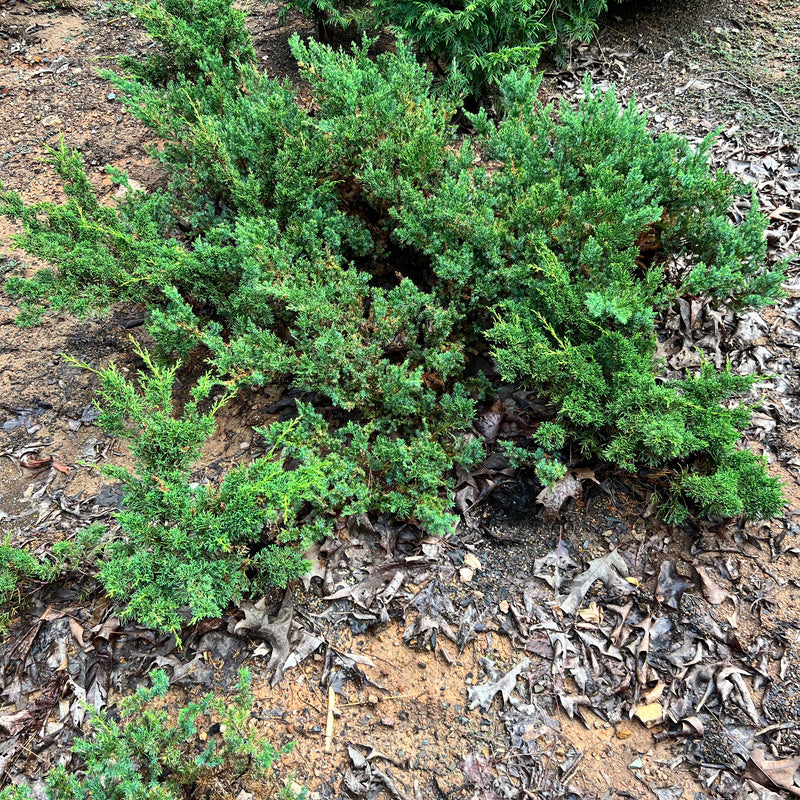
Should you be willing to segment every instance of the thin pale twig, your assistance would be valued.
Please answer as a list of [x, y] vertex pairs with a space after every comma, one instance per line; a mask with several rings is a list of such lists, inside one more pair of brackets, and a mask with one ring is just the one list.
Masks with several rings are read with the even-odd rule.
[[796, 124], [796, 120], [788, 113], [779, 101], [767, 93], [748, 83], [743, 82], [727, 71], [723, 73], [733, 80], [729, 81], [719, 77], [715, 77], [715, 73], [707, 73], [707, 76], [712, 80], [737, 88], [745, 90], [765, 98], [775, 106], [792, 125]]

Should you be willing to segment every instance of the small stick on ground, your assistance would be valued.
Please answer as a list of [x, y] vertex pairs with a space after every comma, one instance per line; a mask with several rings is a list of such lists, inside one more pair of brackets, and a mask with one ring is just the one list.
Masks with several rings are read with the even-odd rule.
[[328, 688], [328, 698], [327, 717], [325, 738], [324, 749], [326, 753], [330, 753], [332, 750], [332, 744], [334, 717], [335, 692], [333, 687], [331, 684]]

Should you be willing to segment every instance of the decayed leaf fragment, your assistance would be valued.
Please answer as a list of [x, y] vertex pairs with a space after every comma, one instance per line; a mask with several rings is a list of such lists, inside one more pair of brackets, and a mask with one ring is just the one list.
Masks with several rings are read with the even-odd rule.
[[525, 658], [498, 680], [477, 686], [471, 687], [468, 691], [468, 710], [472, 710], [479, 706], [484, 709], [488, 709], [498, 692], [502, 694], [504, 703], [508, 702], [511, 693], [515, 688], [518, 675], [530, 666], [530, 660]]
[[763, 786], [782, 789], [794, 796], [800, 797], [800, 788], [795, 784], [794, 775], [800, 767], [800, 755], [790, 759], [774, 760], [768, 760], [764, 749], [756, 749], [750, 752], [750, 757], [747, 763], [744, 776]]
[[662, 563], [658, 579], [656, 594], [657, 601], [675, 609], [679, 608], [681, 598], [686, 591], [693, 588], [694, 584], [689, 580], [678, 573], [674, 562], [667, 560]]
[[571, 471], [551, 485], [544, 488], [537, 496], [536, 500], [544, 506], [546, 511], [551, 514], [557, 514], [566, 500], [571, 497], [578, 497], [582, 491], [582, 483], [580, 479]]
[[590, 561], [585, 571], [572, 579], [569, 585], [569, 593], [566, 598], [560, 600], [559, 606], [566, 615], [574, 615], [584, 598], [596, 580], [602, 580], [607, 587], [614, 586], [624, 592], [630, 592], [635, 589], [626, 579], [628, 575], [628, 569], [626, 563], [616, 550], [612, 550], [606, 555]]
[[563, 573], [577, 569], [579, 565], [572, 559], [564, 542], [560, 540], [555, 549], [543, 557], [534, 560], [533, 574], [547, 583], [557, 594], [560, 590]]
[[664, 709], [660, 702], [654, 702], [639, 705], [636, 710], [635, 715], [648, 729], [660, 723], [663, 718]]
[[470, 552], [466, 552], [464, 558], [463, 562], [465, 567], [469, 568], [475, 571], [482, 569], [482, 565], [480, 561], [474, 554]]
[[27, 469], [34, 470], [49, 466], [52, 462], [52, 458], [47, 457], [43, 458], [37, 458], [30, 455], [26, 455], [21, 458], [19, 462], [22, 467]]
[[693, 564], [694, 569], [700, 579], [700, 585], [704, 596], [711, 605], [718, 605], [722, 603], [729, 597], [736, 600], [731, 594], [723, 589], [712, 579], [707, 570], [703, 565], [696, 561]]
[[578, 611], [578, 615], [583, 620], [591, 623], [600, 624], [603, 618], [602, 609], [598, 607], [596, 602], [592, 601], [587, 608], [582, 609]]

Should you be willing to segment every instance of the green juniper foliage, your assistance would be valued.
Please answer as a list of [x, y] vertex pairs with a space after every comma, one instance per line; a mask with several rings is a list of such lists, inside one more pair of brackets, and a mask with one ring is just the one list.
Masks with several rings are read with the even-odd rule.
[[[496, 122], [484, 112], [470, 117], [478, 136], [459, 140], [454, 123], [464, 87], [457, 77], [438, 87], [407, 46], [370, 60], [370, 39], [346, 53], [294, 37], [291, 46], [314, 96], [314, 114], [303, 112], [289, 87], [258, 73], [243, 39], [232, 53], [207, 44], [166, 83], [143, 68], [108, 77], [162, 144], [153, 151], [172, 178], [166, 191], [128, 194], [117, 209], [98, 205], [76, 155], [63, 144], [50, 155], [68, 190], [66, 204], [25, 206], [16, 193], [0, 189], [0, 211], [23, 222], [20, 246], [54, 264], [29, 280], [13, 278], [5, 285], [21, 299], [23, 322], [49, 308], [99, 313], [118, 300], [146, 303], [155, 350], [138, 390], [112, 369], [102, 374], [105, 425], [132, 439], [136, 468], [115, 473], [127, 488], [120, 535], [110, 537], [100, 578], [138, 620], [177, 631], [186, 606], [192, 619], [220, 613], [228, 601], [269, 584], [282, 584], [303, 570], [301, 551], [343, 515], [385, 511], [437, 533], [451, 529], [452, 466], [481, 460], [484, 445], [467, 431], [492, 388], [475, 361], [491, 353], [503, 378], [524, 387], [553, 408], [556, 418], [535, 431], [533, 449], [505, 443], [514, 460], [532, 463], [544, 484], [563, 476], [567, 458], [581, 457], [652, 472], [671, 520], [688, 515], [767, 517], [781, 512], [781, 488], [756, 455], [737, 447], [750, 410], [732, 400], [754, 382], [708, 365], [683, 380], [663, 380], [656, 357], [656, 319], [680, 297], [691, 296], [736, 307], [765, 305], [780, 297], [784, 266], [764, 267], [766, 222], [752, 196], [730, 176], [708, 168], [711, 136], [695, 150], [680, 136], [649, 134], [645, 116], [587, 85], [578, 107], [540, 105], [537, 82], [527, 70], [514, 71], [498, 81], [503, 114]], [[269, 455], [228, 475], [219, 486], [191, 484], [198, 449], [213, 430], [213, 391], [221, 402], [241, 388], [285, 384], [307, 393], [295, 419], [262, 427]], [[186, 406], [176, 414], [172, 385], [177, 357], [207, 368]], [[150, 31], [167, 49], [180, 18], [170, 10]], [[751, 196], [752, 210], [738, 226], [727, 217], [734, 199]]]
[[[737, 183], [727, 174], [711, 175], [706, 164], [710, 137], [694, 152], [683, 139], [666, 134], [653, 140], [634, 105], [621, 110], [612, 93], [600, 96], [585, 85], [586, 98], [575, 111], [563, 102], [557, 112], [535, 101], [535, 81], [528, 73], [512, 73], [500, 82], [508, 116], [497, 127], [482, 114], [474, 117], [486, 155], [503, 162], [504, 167], [489, 177], [483, 169], [470, 170], [463, 161], [445, 179], [436, 204], [423, 196], [399, 213], [404, 224], [395, 234], [431, 254], [436, 273], [457, 284], [475, 308], [492, 308], [494, 319], [484, 334], [493, 342], [496, 362], [504, 379], [523, 383], [559, 408], [558, 425], [585, 457], [600, 458], [634, 472], [638, 463], [654, 469], [701, 456], [705, 474], [680, 473], [670, 490], [670, 516], [677, 521], [688, 513], [682, 494], [709, 515], [759, 517], [779, 512], [782, 500], [778, 482], [766, 476], [760, 459], [735, 447], [750, 419], [747, 408], [725, 404], [731, 396], [745, 391], [756, 381], [705, 366], [700, 374], [682, 381], [660, 382], [656, 374], [654, 320], [680, 293], [705, 294], [709, 299], [758, 305], [780, 297], [783, 269], [764, 270], [764, 223], [754, 198], [749, 216], [736, 228], [726, 216]], [[661, 257], [649, 263], [643, 259], [641, 242], [651, 236]]]
[[296, 8], [315, 21], [321, 33], [327, 25], [346, 27], [354, 22], [360, 27], [378, 29], [385, 27], [410, 43], [418, 54], [431, 60], [441, 76], [453, 71], [464, 75], [473, 94], [479, 96], [495, 85], [501, 76], [516, 67], [535, 66], [545, 46], [579, 40], [588, 42], [597, 27], [597, 19], [607, 10], [607, 0], [472, 0], [468, 3], [454, 3], [449, 0], [379, 0], [352, 2], [337, 0], [288, 0], [286, 8]]
[[22, 594], [22, 588], [28, 583], [34, 581], [47, 582], [53, 578], [53, 570], [26, 549], [11, 546], [9, 535], [4, 542], [0, 543], [0, 634], [4, 633], [8, 628], [13, 611], [18, 605]]
[[466, 76], [473, 92], [478, 94], [509, 69], [525, 65], [534, 66], [538, 60], [544, 45], [551, 41], [555, 33], [553, 19], [548, 14], [548, 6], [553, 5], [539, 0], [477, 0], [467, 3], [456, 3], [434, 0], [374, 0], [372, 7], [379, 21], [410, 41], [421, 55], [431, 59], [442, 75], [453, 67]]
[[0, 606], [5, 606], [19, 591], [19, 584], [27, 580], [48, 580], [50, 573], [49, 569], [38, 559], [26, 550], [9, 545], [9, 536], [4, 543], [0, 543]]
[[363, 0], [355, 0], [355, 2], [342, 2], [342, 0], [287, 0], [279, 13], [278, 20], [281, 25], [291, 9], [297, 9], [304, 15], [315, 22], [317, 30], [317, 38], [324, 41], [332, 28], [346, 29], [351, 26], [357, 27], [363, 31], [376, 25], [376, 21], [368, 3]]
[[454, 68], [467, 76], [471, 93], [478, 95], [495, 86], [500, 78], [514, 68], [535, 66], [545, 46], [579, 40], [588, 42], [597, 27], [597, 19], [607, 9], [607, 0], [474, 0], [468, 3], [454, 3], [449, 0], [373, 0], [372, 8], [377, 20], [411, 42], [418, 53], [432, 60], [443, 74]]
[[258, 461], [230, 470], [219, 485], [191, 483], [191, 473], [203, 444], [214, 428], [214, 413], [230, 396], [223, 393], [209, 410], [202, 412], [198, 408], [216, 386], [209, 376], [204, 376], [192, 391], [179, 416], [173, 413], [172, 386], [177, 365], [167, 369], [154, 363], [146, 352], [139, 350], [148, 368], [139, 379], [139, 391], [112, 366], [100, 374], [103, 413], [99, 421], [109, 432], [129, 438], [136, 469], [105, 466], [104, 473], [122, 482], [124, 491], [123, 508], [118, 515], [119, 532], [109, 538], [98, 562], [99, 578], [110, 596], [124, 604], [123, 616], [135, 618], [144, 624], [179, 634], [184, 618], [181, 611], [188, 607], [191, 620], [221, 616], [229, 602], [273, 585], [284, 586], [307, 571], [308, 565], [301, 555], [332, 528], [327, 513], [333, 508], [352, 514], [363, 510], [357, 499], [342, 495], [341, 487], [349, 477], [342, 470], [351, 466], [316, 450], [295, 469], [288, 469], [282, 451], [298, 424], [294, 420], [273, 432], [272, 450]]
[[198, 78], [202, 73], [203, 61], [212, 53], [228, 66], [255, 62], [255, 54], [246, 25], [246, 13], [236, 9], [226, 0], [150, 0], [133, 4], [132, 12], [145, 25], [160, 45], [142, 62], [127, 56], [120, 57], [120, 66], [142, 79], [163, 85], [180, 74]]
[[[62, 764], [49, 772], [44, 795], [50, 800], [178, 800], [194, 797], [233, 797], [236, 793], [235, 788], [251, 780], [264, 780], [280, 756], [291, 750], [292, 744], [278, 750], [258, 736], [250, 725], [253, 702], [250, 672], [244, 669], [239, 672], [234, 698], [224, 698], [210, 693], [180, 709], [173, 723], [166, 709], [153, 707], [153, 701], [164, 696], [170, 686], [165, 672], [156, 669], [151, 674], [152, 689], [140, 687], [135, 694], [122, 700], [120, 721], [115, 720], [107, 712], [88, 709], [91, 736], [76, 740], [72, 750], [85, 764], [79, 773], [69, 773]], [[32, 796], [28, 787], [10, 787], [0, 791], [0, 800], [29, 800]]]
[[100, 549], [105, 531], [105, 527], [96, 522], [86, 528], [78, 531], [70, 538], [54, 543], [50, 551], [44, 556], [38, 556], [27, 549], [10, 546], [10, 535], [0, 546], [0, 618], [0, 634], [6, 630], [12, 615], [19, 606], [23, 593], [23, 588], [30, 590], [54, 582], [66, 573], [77, 569], [82, 562], [92, 561]]

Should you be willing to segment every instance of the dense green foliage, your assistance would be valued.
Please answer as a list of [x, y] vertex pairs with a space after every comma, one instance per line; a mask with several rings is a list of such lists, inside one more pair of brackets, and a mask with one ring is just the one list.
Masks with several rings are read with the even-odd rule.
[[48, 570], [43, 564], [26, 550], [12, 546], [7, 539], [4, 543], [0, 544], [0, 606], [4, 606], [19, 589], [19, 584], [26, 580], [35, 579], [46, 580], [48, 576]]
[[[105, 712], [88, 709], [91, 737], [76, 740], [72, 751], [83, 760], [84, 767], [78, 774], [70, 773], [60, 764], [47, 777], [45, 794], [48, 800], [180, 800], [193, 797], [228, 798], [235, 795], [234, 788], [246, 781], [265, 778], [281, 754], [288, 752], [291, 746], [278, 751], [269, 743], [260, 739], [250, 725], [253, 700], [249, 670], [241, 670], [234, 698], [224, 698], [210, 693], [180, 709], [176, 721], [171, 721], [166, 709], [154, 707], [153, 701], [164, 696], [169, 686], [166, 673], [158, 670], [151, 673], [152, 689], [140, 687], [134, 695], [122, 700], [120, 721]], [[0, 791], [0, 800], [29, 800], [32, 796], [28, 787], [10, 787]], [[282, 797], [296, 797], [283, 792]]]
[[[390, 513], [438, 533], [451, 529], [452, 466], [481, 460], [485, 444], [468, 431], [480, 404], [492, 394], [492, 372], [478, 366], [490, 354], [502, 376], [552, 406], [557, 418], [535, 431], [530, 459], [546, 484], [564, 474], [567, 455], [658, 472], [662, 498], [673, 521], [689, 514], [761, 518], [781, 512], [780, 486], [754, 454], [737, 448], [750, 410], [730, 401], [754, 382], [708, 366], [684, 380], [663, 381], [656, 357], [656, 317], [683, 295], [739, 306], [768, 304], [780, 296], [783, 269], [765, 269], [765, 221], [754, 200], [746, 220], [735, 226], [726, 213], [745, 187], [707, 167], [711, 137], [695, 150], [679, 136], [650, 136], [643, 115], [588, 86], [578, 108], [541, 106], [537, 81], [523, 69], [498, 80], [503, 116], [471, 115], [478, 136], [459, 139], [452, 121], [461, 103], [458, 80], [439, 86], [404, 45], [371, 61], [368, 40], [348, 54], [294, 38], [291, 45], [314, 95], [314, 114], [303, 112], [290, 89], [257, 72], [248, 42], [232, 35], [225, 47], [203, 46], [194, 63], [173, 65], [174, 78], [149, 67], [109, 78], [162, 144], [154, 151], [172, 178], [167, 191], [127, 195], [118, 209], [98, 204], [76, 154], [62, 145], [51, 157], [68, 193], [66, 204], [25, 206], [16, 193], [0, 189], [0, 211], [23, 221], [22, 247], [54, 264], [28, 281], [13, 277], [6, 287], [22, 299], [22, 321], [32, 321], [45, 308], [100, 312], [118, 299], [145, 303], [156, 351], [137, 389], [112, 368], [101, 375], [105, 425], [132, 440], [136, 469], [112, 472], [127, 486], [119, 536], [111, 537], [100, 578], [138, 620], [176, 630], [185, 605], [193, 618], [217, 614], [229, 600], [270, 583], [284, 584], [302, 569], [301, 551], [340, 517], [369, 511]], [[230, 473], [219, 486], [190, 484], [199, 448], [212, 431], [214, 409], [242, 387], [285, 384], [307, 393], [295, 419], [262, 428], [269, 454]], [[166, 49], [180, 41], [196, 8], [188, 4], [161, 16], [150, 30]], [[178, 414], [171, 388], [177, 357], [208, 370]], [[526, 458], [524, 442], [507, 445], [516, 461]], [[222, 2], [218, 15], [235, 14]]]
[[163, 85], [180, 74], [197, 79], [202, 73], [202, 65], [209, 54], [217, 55], [227, 66], [255, 61], [255, 55], [250, 37], [246, 27], [246, 14], [223, 0], [151, 0], [134, 3], [132, 11], [145, 25], [160, 45], [142, 62], [127, 56], [120, 57], [120, 66], [140, 79]]
[[47, 581], [50, 577], [50, 570], [38, 559], [25, 549], [11, 546], [8, 537], [5, 542], [0, 543], [0, 634], [7, 628], [11, 615], [11, 610], [16, 604], [25, 583], [29, 581]]
[[91, 562], [101, 549], [106, 531], [105, 527], [97, 522], [78, 531], [71, 537], [55, 543], [42, 557], [25, 548], [18, 548], [10, 545], [10, 536], [0, 547], [0, 633], [5, 632], [13, 613], [19, 609], [25, 596], [30, 596], [37, 588], [55, 581], [68, 573], [74, 572], [85, 562]]
[[472, 0], [468, 4], [446, 0], [288, 0], [287, 5], [298, 9], [317, 22], [321, 31], [327, 25], [346, 27], [355, 23], [356, 27], [378, 29], [385, 27], [410, 43], [418, 54], [430, 60], [442, 76], [453, 70], [466, 77], [471, 92], [480, 96], [512, 68], [535, 66], [545, 46], [576, 40], [587, 41], [597, 27], [597, 19], [607, 9], [607, 0]]
[[449, 0], [373, 0], [372, 9], [378, 21], [412, 43], [418, 53], [432, 60], [443, 74], [454, 68], [466, 76], [472, 93], [481, 94], [511, 69], [535, 66], [544, 46], [577, 39], [587, 42], [596, 28], [597, 19], [607, 8], [607, 0], [473, 0], [468, 3], [454, 3]]
[[222, 615], [227, 604], [272, 585], [283, 586], [308, 571], [302, 555], [312, 543], [331, 531], [331, 519], [327, 512], [358, 513], [365, 510], [364, 499], [342, 495], [341, 487], [353, 480], [353, 464], [306, 444], [303, 461], [294, 469], [286, 463], [297, 435], [298, 419], [263, 432], [272, 439], [270, 452], [253, 463], [231, 469], [219, 485], [193, 483], [190, 478], [202, 445], [214, 429], [213, 414], [228, 398], [223, 394], [207, 412], [199, 412], [198, 403], [206, 399], [215, 385], [207, 376], [193, 389], [179, 416], [173, 414], [172, 385], [177, 366], [168, 369], [155, 364], [142, 352], [149, 371], [140, 375], [140, 392], [112, 366], [100, 374], [104, 412], [100, 421], [109, 432], [129, 438], [136, 471], [110, 465], [103, 472], [121, 482], [124, 492], [123, 509], [118, 515], [119, 531], [107, 540], [99, 560], [99, 577], [110, 596], [124, 604], [123, 616], [178, 634], [185, 620], [180, 611], [188, 606], [192, 621]]

